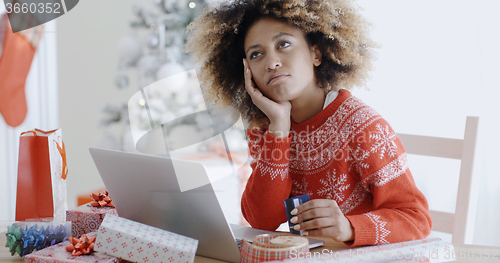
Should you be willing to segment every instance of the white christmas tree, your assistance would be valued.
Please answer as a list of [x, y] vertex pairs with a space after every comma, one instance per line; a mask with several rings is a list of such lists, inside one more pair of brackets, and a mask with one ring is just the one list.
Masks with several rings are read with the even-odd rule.
[[[186, 28], [206, 5], [205, 0], [182, 0], [178, 1], [168, 0], [153, 0], [154, 2], [148, 7], [140, 5], [133, 5], [130, 21], [131, 33], [123, 37], [118, 44], [119, 59], [118, 64], [118, 73], [115, 79], [115, 83], [118, 88], [123, 89], [130, 87], [129, 74], [137, 74], [137, 90], [142, 89], [157, 81], [179, 73], [189, 71], [192, 67], [189, 56], [184, 50], [186, 39]], [[157, 112], [156, 116], [182, 116], [199, 108], [204, 102], [198, 91], [176, 88], [157, 94], [156, 100], [148, 101], [149, 110]], [[108, 127], [115, 124], [122, 126], [122, 133], [118, 135], [120, 147], [124, 150], [124, 134], [129, 128], [127, 101], [122, 104], [118, 106], [109, 104], [104, 107], [103, 111], [105, 115], [101, 122], [103, 126]], [[192, 76], [186, 74], [186, 78], [175, 78], [179, 82], [187, 82]], [[141, 128], [148, 129], [149, 122], [137, 124]], [[187, 118], [182, 118], [182, 122], [196, 122]], [[173, 87], [182, 87], [182, 83], [178, 83]]]

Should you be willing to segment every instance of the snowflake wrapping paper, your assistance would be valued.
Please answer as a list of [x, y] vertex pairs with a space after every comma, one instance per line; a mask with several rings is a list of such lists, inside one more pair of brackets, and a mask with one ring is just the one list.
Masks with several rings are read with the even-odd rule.
[[[77, 263], [82, 262], [105, 263], [117, 263], [121, 261], [117, 258], [103, 253], [95, 253], [88, 255], [72, 256], [71, 252], [66, 250], [66, 246], [70, 244], [69, 240], [64, 242], [60, 243], [32, 253], [24, 257], [24, 261], [27, 263]], [[93, 232], [88, 234], [89, 237], [96, 236], [97, 232]]]
[[180, 235], [113, 215], [107, 215], [99, 228], [94, 250], [118, 257], [128, 261], [138, 262], [159, 263], [193, 263], [198, 245], [198, 240]]
[[85, 204], [74, 209], [66, 211], [66, 220], [72, 222], [72, 236], [77, 238], [81, 237], [81, 235], [97, 231], [104, 218], [105, 214], [118, 215], [115, 208], [109, 207], [94, 207], [89, 204]]
[[317, 252], [297, 253], [291, 255], [291, 259], [282, 261], [280, 263], [313, 263], [328, 262], [343, 263], [364, 262], [377, 263], [392, 262], [390, 263], [403, 262], [407, 263], [416, 262], [447, 262], [456, 260], [453, 257], [454, 249], [453, 245], [438, 238], [429, 238], [425, 239], [410, 241], [381, 245], [361, 247], [352, 249], [336, 251], [330, 251], [327, 249]]

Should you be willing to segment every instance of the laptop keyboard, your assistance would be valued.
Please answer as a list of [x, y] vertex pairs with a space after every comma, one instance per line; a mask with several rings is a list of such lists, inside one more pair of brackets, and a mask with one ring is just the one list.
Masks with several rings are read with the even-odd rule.
[[236, 239], [237, 244], [239, 249], [241, 249], [242, 241], [242, 239]]
[[[241, 249], [242, 241], [242, 239], [237, 238], [235, 239], [239, 249]], [[248, 243], [252, 244], [252, 241], [246, 240]]]

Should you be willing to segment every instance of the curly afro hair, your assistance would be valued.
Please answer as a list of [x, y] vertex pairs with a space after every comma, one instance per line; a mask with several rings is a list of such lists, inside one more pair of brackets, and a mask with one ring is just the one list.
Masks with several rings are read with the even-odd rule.
[[365, 86], [368, 78], [368, 72], [372, 69], [373, 51], [377, 45], [371, 41], [368, 35], [370, 24], [357, 13], [358, 9], [351, 1], [343, 0], [233, 0], [214, 8], [208, 7], [188, 26], [188, 34], [187, 51], [193, 53], [194, 62], [200, 67], [198, 74], [206, 95], [218, 106], [232, 106], [238, 110], [246, 121], [263, 125], [268, 124], [268, 118], [253, 103], [245, 88], [242, 60], [245, 56], [243, 45], [247, 31], [255, 22], [262, 18], [274, 18], [300, 29], [305, 33], [308, 44], [318, 46], [322, 54], [321, 65], [315, 68], [315, 72], [319, 87], [329, 90], [337, 90], [341, 88], [350, 89], [356, 86]]

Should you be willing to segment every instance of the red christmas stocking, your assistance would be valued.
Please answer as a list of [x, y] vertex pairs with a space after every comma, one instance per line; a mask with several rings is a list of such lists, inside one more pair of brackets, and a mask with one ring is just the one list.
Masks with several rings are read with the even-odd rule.
[[13, 127], [20, 125], [24, 120], [27, 113], [27, 107], [25, 95], [25, 83], [37, 47], [42, 33], [42, 27], [37, 27], [25, 30], [14, 34], [7, 20], [7, 15], [4, 15], [1, 19], [0, 25], [5, 25], [0, 28], [0, 41], [3, 34], [3, 39], [0, 60], [0, 112], [3, 116], [7, 124]]

